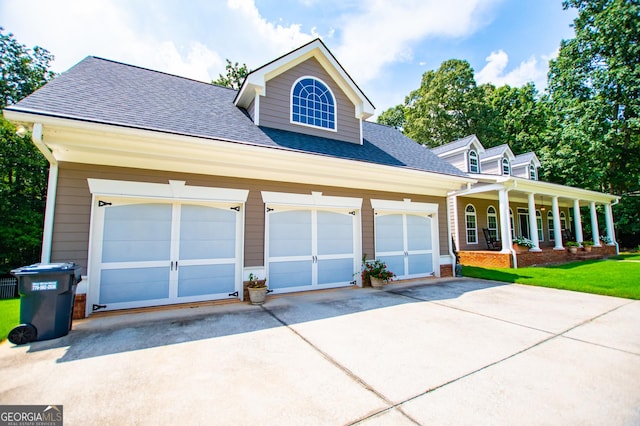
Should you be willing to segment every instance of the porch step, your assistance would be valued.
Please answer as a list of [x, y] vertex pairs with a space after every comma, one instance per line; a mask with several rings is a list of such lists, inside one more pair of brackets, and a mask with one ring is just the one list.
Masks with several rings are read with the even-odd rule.
[[584, 253], [579, 253], [581, 254], [577, 254], [577, 258], [581, 260], [585, 260], [602, 259], [604, 258], [603, 255], [599, 254], [595, 254], [589, 253], [590, 254]]

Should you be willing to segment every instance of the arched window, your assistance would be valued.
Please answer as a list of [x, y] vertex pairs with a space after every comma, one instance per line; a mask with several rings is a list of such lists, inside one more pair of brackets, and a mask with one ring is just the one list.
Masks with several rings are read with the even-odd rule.
[[551, 210], [550, 209], [547, 213], [548, 232], [549, 240], [551, 241], [555, 241], [554, 223], [553, 218], [553, 214]]
[[507, 158], [503, 158], [502, 163], [502, 174], [505, 175], [509, 175], [511, 174], [510, 163], [508, 159]]
[[479, 169], [478, 156], [477, 152], [474, 150], [470, 150], [469, 153], [469, 172], [472, 173], [479, 173], [480, 171]]
[[510, 207], [509, 212], [510, 219], [511, 231], [512, 239], [514, 239], [516, 234], [514, 218], [513, 211]]
[[291, 114], [291, 122], [317, 127], [334, 130], [336, 129], [335, 112], [335, 103], [334, 98], [329, 88], [321, 81], [311, 77], [303, 77], [294, 84], [292, 89]]
[[543, 223], [542, 216], [540, 210], [536, 210], [536, 221], [538, 234], [538, 238], [540, 242], [544, 241], [543, 228]]
[[529, 167], [530, 177], [531, 180], [537, 180], [537, 171], [535, 166], [533, 162], [532, 161]]
[[470, 204], [465, 207], [466, 236], [467, 244], [477, 244], [477, 220], [475, 207]]
[[498, 226], [496, 209], [492, 206], [489, 206], [487, 210], [487, 228], [491, 237], [499, 241], [498, 230]]

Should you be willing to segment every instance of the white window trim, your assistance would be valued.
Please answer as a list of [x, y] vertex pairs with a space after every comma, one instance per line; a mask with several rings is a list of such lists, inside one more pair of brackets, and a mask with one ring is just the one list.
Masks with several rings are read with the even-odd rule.
[[313, 192], [310, 194], [298, 194], [274, 192], [262, 191], [261, 193], [264, 204], [287, 206], [303, 206], [305, 207], [314, 206], [336, 208], [352, 208], [360, 210], [362, 206], [362, 198], [357, 198], [330, 196], [322, 195], [322, 192]]
[[513, 212], [512, 208], [509, 208], [509, 217], [511, 228], [512, 239], [515, 238], [516, 232], [515, 225], [515, 221]]
[[[338, 102], [330, 86], [321, 79], [315, 76], [310, 75], [306, 75], [297, 79], [292, 85], [290, 91], [289, 99], [290, 111], [290, 124], [302, 126], [311, 128], [334, 132], [338, 132]], [[312, 79], [318, 81], [324, 85], [332, 96], [334, 103], [334, 126], [333, 128], [318, 126], [310, 124], [298, 122], [293, 120], [293, 92], [296, 85], [303, 79]]]
[[[552, 209], [547, 212], [547, 225], [548, 231], [547, 233], [549, 241], [555, 241], [555, 236], [556, 232], [554, 228], [553, 215]], [[551, 237], [551, 233], [553, 230], [554, 234], [553, 238]]]
[[[540, 210], [536, 210], [536, 224], [538, 228], [538, 236], [539, 242], [544, 242], [544, 219], [541, 211]], [[539, 219], [539, 224], [538, 221], [538, 217]]]
[[[493, 205], [489, 205], [487, 208], [487, 228], [489, 231], [493, 230], [495, 231], [496, 239], [500, 240], [499, 224], [497, 211], [498, 211]], [[496, 228], [490, 228], [489, 225], [489, 218], [491, 217], [495, 217]], [[494, 213], [489, 213], [489, 209], [493, 209]]]
[[537, 171], [535, 166], [533, 162], [531, 162], [529, 166], [529, 174], [530, 180], [538, 181]]
[[[503, 157], [501, 161], [501, 167], [502, 175], [509, 176], [511, 175], [511, 165], [509, 160], [505, 157]], [[505, 173], [505, 163], [509, 172]]]
[[[480, 161], [479, 156], [476, 150], [472, 149], [468, 151], [468, 165], [469, 173], [480, 173]], [[471, 157], [472, 159], [472, 153], [475, 154], [476, 166], [476, 171], [472, 171]]]
[[430, 213], [437, 213], [439, 205], [435, 203], [430, 203], [414, 202], [409, 199], [405, 199], [402, 201], [396, 201], [386, 200], [372, 199], [370, 200], [373, 210], [382, 210], [398, 212]]
[[[477, 210], [473, 204], [467, 204], [465, 207], [464, 211], [465, 217], [465, 235], [466, 243], [469, 245], [473, 245], [478, 244], [478, 229]], [[471, 213], [467, 212], [467, 209], [470, 205], [474, 210], [473, 215], [475, 219], [475, 230], [474, 228], [475, 236], [475, 242], [470, 242], [469, 239], [469, 232], [467, 232], [471, 229], [469, 228], [468, 227], [467, 215], [471, 215]]]

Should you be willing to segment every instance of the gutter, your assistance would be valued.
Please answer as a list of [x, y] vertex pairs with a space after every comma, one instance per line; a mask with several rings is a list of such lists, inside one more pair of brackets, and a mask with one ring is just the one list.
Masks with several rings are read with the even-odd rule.
[[45, 212], [43, 234], [41, 261], [43, 263], [50, 263], [51, 259], [51, 255], [53, 232], [55, 205], [57, 190], [58, 166], [58, 162], [55, 158], [50, 150], [43, 142], [43, 128], [41, 123], [34, 123], [32, 134], [32, 142], [44, 156], [50, 164], [48, 180]]

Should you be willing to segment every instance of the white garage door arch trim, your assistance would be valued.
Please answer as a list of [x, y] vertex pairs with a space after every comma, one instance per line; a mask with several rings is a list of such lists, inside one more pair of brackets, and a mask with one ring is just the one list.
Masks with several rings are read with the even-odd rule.
[[282, 293], [353, 285], [354, 281], [361, 285], [354, 275], [358, 269], [362, 251], [361, 218], [362, 198], [326, 196], [319, 192], [308, 194], [280, 193], [263, 191], [262, 196], [265, 207], [265, 265], [270, 289], [277, 293]]
[[[109, 262], [103, 264], [104, 237], [106, 208], [129, 205], [150, 206], [169, 206], [173, 211], [172, 217], [171, 258], [165, 261], [144, 262], [128, 261], [133, 268], [137, 264], [160, 268], [170, 267], [173, 274], [171, 280], [171, 290], [168, 297], [138, 301], [112, 303], [107, 309], [115, 309], [206, 300], [213, 298], [230, 297], [227, 292], [194, 290], [185, 288], [188, 279], [194, 279], [195, 275], [200, 274], [205, 278], [199, 278], [208, 282], [205, 276], [211, 276], [211, 271], [204, 271], [208, 267], [213, 268], [217, 265], [227, 264], [228, 274], [226, 287], [232, 287], [242, 298], [242, 268], [244, 253], [244, 217], [245, 205], [249, 191], [245, 190], [194, 186], [186, 185], [185, 181], [170, 181], [166, 184], [98, 179], [89, 178], [88, 182], [92, 198], [90, 236], [89, 234], [87, 314], [91, 313], [93, 304], [100, 304], [101, 294], [101, 279], [103, 271], [121, 268], [124, 264]], [[202, 255], [193, 253], [196, 249], [200, 254], [197, 244], [208, 244], [195, 240], [184, 247], [191, 254], [184, 254], [180, 248], [184, 234], [174, 232], [181, 229], [181, 213], [186, 208], [196, 213], [195, 209], [201, 209], [198, 215], [208, 212], [235, 210], [235, 219], [229, 218], [231, 226], [228, 233], [230, 244], [225, 255], [214, 254], [208, 249], [203, 251]], [[191, 222], [189, 232], [191, 236], [201, 234], [199, 222]], [[178, 274], [178, 257], [185, 260], [180, 263], [182, 273]], [[199, 221], [205, 220], [205, 225], [213, 223], [201, 215]], [[221, 293], [216, 296], [208, 296], [204, 293]], [[206, 230], [207, 235], [214, 231]]]
[[[401, 240], [402, 249], [397, 250], [397, 252], [384, 252], [380, 255], [378, 244], [379, 230], [376, 224], [378, 220], [374, 219], [374, 235], [376, 258], [387, 256], [391, 257], [396, 256], [404, 256], [404, 265], [403, 270], [397, 271], [390, 269], [400, 277], [405, 279], [422, 277], [431, 275], [440, 276], [440, 254], [439, 231], [438, 215], [439, 205], [435, 203], [414, 202], [407, 198], [402, 201], [374, 199], [370, 200], [374, 213], [374, 217], [397, 215], [402, 216], [402, 236], [398, 235]], [[407, 215], [416, 215], [430, 218], [431, 248], [426, 250], [416, 250], [412, 251], [408, 244], [408, 232], [409, 234]], [[417, 256], [431, 254], [432, 269], [432, 273], [427, 274], [421, 273], [412, 273], [409, 265], [412, 254]]]

